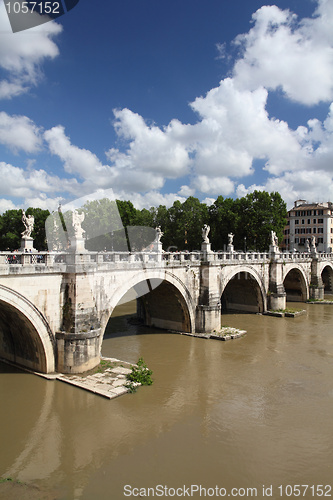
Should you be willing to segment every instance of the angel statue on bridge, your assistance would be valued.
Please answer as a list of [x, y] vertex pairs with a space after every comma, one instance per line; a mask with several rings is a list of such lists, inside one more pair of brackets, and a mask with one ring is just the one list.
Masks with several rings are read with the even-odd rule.
[[24, 210], [22, 210], [22, 221], [25, 227], [25, 229], [21, 234], [23, 238], [30, 238], [34, 227], [34, 217], [35, 216], [31, 215], [26, 216], [26, 214]]
[[74, 210], [72, 214], [72, 224], [74, 229], [75, 235], [76, 238], [79, 239], [83, 238], [83, 235], [86, 231], [82, 229], [81, 224], [84, 221], [85, 215], [83, 211], [80, 215], [77, 210]]
[[274, 246], [278, 246], [278, 238], [275, 231], [271, 231], [271, 245]]
[[202, 234], [203, 242], [205, 243], [209, 243], [209, 240], [208, 235], [210, 231], [210, 226], [206, 224], [205, 224], [203, 228], [202, 229]]
[[161, 231], [161, 227], [159, 226], [155, 228], [156, 233], [155, 240], [158, 244], [159, 243], [164, 233]]

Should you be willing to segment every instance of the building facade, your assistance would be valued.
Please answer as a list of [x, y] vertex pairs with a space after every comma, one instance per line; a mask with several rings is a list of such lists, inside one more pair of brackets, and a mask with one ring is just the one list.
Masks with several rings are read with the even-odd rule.
[[282, 246], [283, 250], [303, 252], [308, 252], [311, 240], [315, 241], [317, 252], [322, 252], [329, 253], [333, 251], [333, 202], [315, 203], [309, 203], [304, 200], [296, 200], [292, 209], [288, 211], [287, 224], [284, 230], [284, 238]]

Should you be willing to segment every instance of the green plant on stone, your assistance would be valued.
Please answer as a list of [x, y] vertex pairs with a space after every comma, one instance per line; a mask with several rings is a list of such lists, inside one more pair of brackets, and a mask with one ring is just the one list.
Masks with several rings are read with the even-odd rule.
[[129, 392], [136, 392], [138, 384], [145, 385], [151, 385], [153, 382], [152, 377], [151, 379], [152, 372], [147, 366], [143, 359], [144, 358], [139, 358], [136, 366], [132, 366], [131, 373], [128, 374], [127, 377], [128, 382], [124, 385], [129, 389]]

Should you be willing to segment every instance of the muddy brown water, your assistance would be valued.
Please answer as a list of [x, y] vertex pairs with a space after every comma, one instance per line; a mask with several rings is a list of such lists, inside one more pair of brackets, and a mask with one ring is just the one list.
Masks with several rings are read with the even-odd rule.
[[218, 498], [224, 496], [267, 498], [294, 498], [295, 485], [303, 485], [300, 497], [315, 498], [324, 484], [324, 496], [333, 496], [333, 455], [333, 305], [287, 304], [291, 307], [306, 308], [307, 315], [293, 319], [244, 314], [223, 315], [223, 324], [248, 330], [246, 337], [226, 342], [199, 339], [156, 331], [129, 324], [126, 315], [133, 313], [133, 304], [129, 303], [118, 307], [103, 343], [103, 354], [135, 363], [141, 355], [153, 372], [154, 385], [110, 401], [60, 382], [49, 381], [0, 364], [0, 426], [1, 432], [0, 477], [13, 479], [0, 485], [0, 499], [55, 500], [106, 500], [150, 496], [180, 496], [196, 498]]

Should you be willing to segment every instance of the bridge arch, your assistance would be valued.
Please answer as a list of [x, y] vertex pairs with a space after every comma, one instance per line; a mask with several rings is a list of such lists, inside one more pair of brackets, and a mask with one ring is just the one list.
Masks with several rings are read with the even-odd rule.
[[222, 312], [228, 310], [240, 311], [257, 313], [267, 311], [267, 296], [262, 278], [261, 277], [256, 270], [248, 266], [238, 266], [235, 268], [229, 268], [229, 272], [223, 276], [220, 292], [222, 308]]
[[294, 264], [290, 266], [286, 266], [283, 275], [283, 284], [285, 289], [286, 295], [286, 300], [294, 302], [304, 302], [309, 299], [309, 285], [306, 272], [300, 264]]
[[321, 272], [321, 276], [324, 286], [324, 293], [328, 293], [333, 294], [333, 264], [331, 263], [326, 262], [322, 267]]
[[0, 357], [23, 367], [44, 373], [51, 373], [55, 371], [55, 341], [50, 328], [45, 318], [31, 302], [19, 293], [0, 284]]
[[195, 308], [191, 294], [182, 281], [170, 272], [163, 270], [143, 270], [132, 275], [125, 283], [118, 287], [109, 299], [107, 315], [102, 321], [101, 328], [104, 333], [108, 321], [115, 307], [121, 303], [124, 296], [129, 290], [134, 289], [133, 299], [138, 298], [141, 302], [147, 325], [174, 330], [193, 332], [195, 328]]

